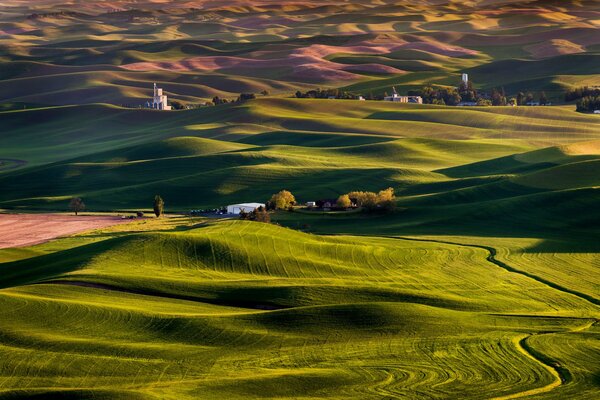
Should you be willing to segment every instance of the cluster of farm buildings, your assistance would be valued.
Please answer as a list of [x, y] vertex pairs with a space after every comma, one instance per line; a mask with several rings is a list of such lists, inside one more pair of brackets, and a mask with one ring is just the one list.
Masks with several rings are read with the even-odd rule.
[[[244, 203], [228, 205], [226, 208], [226, 214], [234, 215], [238, 215], [243, 212], [250, 213], [262, 207], [262, 209], [266, 209], [266, 203], [251, 202], [249, 203]], [[311, 209], [317, 209], [325, 211], [328, 211], [337, 207], [337, 199], [323, 199], [321, 200], [313, 201], [309, 201], [304, 204], [306, 208]], [[356, 207], [356, 201], [353, 199], [351, 207]]]
[[[152, 99], [150, 99], [145, 103], [145, 107], [158, 110], [172, 110], [172, 106], [168, 105], [168, 99], [162, 88], [157, 87], [156, 83], [154, 83], [154, 91]], [[397, 92], [395, 87], [392, 87], [392, 94], [383, 97], [383, 101], [403, 103], [423, 104], [423, 99], [421, 96], [405, 95], [401, 95]], [[477, 102], [472, 102], [462, 101], [455, 105], [460, 106], [477, 106]], [[468, 84], [469, 80], [468, 74], [464, 73], [462, 75], [462, 84], [466, 86]], [[541, 105], [540, 102], [530, 101], [525, 105], [532, 106], [537, 106]], [[361, 101], [367, 100], [362, 96], [358, 96], [357, 99]], [[337, 99], [337, 96], [329, 96], [328, 99]]]

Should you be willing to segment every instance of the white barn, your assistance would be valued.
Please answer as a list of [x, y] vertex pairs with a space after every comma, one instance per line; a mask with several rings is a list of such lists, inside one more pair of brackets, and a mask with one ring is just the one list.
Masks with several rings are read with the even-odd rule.
[[227, 213], [230, 214], [239, 215], [242, 210], [246, 212], [247, 213], [249, 213], [260, 207], [261, 207], [265, 208], [265, 204], [261, 203], [243, 203], [239, 204], [227, 205]]

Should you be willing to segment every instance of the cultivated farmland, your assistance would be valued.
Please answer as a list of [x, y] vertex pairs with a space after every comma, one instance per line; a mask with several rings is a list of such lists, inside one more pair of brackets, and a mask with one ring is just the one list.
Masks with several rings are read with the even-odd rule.
[[[600, 9], [595, 1], [306, 1], [301, 3], [254, 0], [192, 1], [185, 0], [84, 2], [6, 0], [0, 6], [0, 399], [600, 399], [600, 115], [577, 112], [564, 91], [599, 85]], [[453, 106], [375, 101], [393, 90], [403, 94], [430, 84], [441, 90], [454, 90], [466, 72], [480, 93], [497, 89], [510, 96], [545, 93], [553, 106]], [[243, 202], [265, 202], [282, 189], [291, 191], [299, 203], [295, 208], [270, 212], [271, 223], [252, 222], [205, 211]], [[301, 207], [354, 191], [376, 191], [394, 188], [394, 208], [348, 211]], [[176, 112], [146, 108], [154, 82], [164, 89]], [[317, 88], [368, 100], [296, 98]], [[66, 215], [72, 197], [85, 200], [87, 215]], [[151, 208], [156, 194], [163, 198], [167, 215], [155, 219]], [[121, 219], [144, 211], [144, 218]]]

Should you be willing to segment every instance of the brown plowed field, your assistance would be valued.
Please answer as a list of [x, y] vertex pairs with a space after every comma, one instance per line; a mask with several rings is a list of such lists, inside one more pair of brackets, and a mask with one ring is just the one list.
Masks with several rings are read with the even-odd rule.
[[66, 236], [89, 230], [101, 228], [121, 223], [129, 222], [115, 216], [78, 216], [62, 214], [0, 214], [0, 248], [19, 247], [27, 246], [42, 243], [58, 237]]

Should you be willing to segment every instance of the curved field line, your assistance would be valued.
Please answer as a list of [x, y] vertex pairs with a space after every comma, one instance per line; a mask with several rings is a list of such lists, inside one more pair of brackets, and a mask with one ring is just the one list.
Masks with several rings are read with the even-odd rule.
[[[555, 363], [549, 358], [535, 350], [527, 344], [527, 339], [537, 334], [525, 335], [514, 339], [515, 346], [517, 350], [529, 358], [540, 364], [555, 378], [554, 382], [542, 387], [508, 395], [493, 398], [492, 400], [506, 400], [524, 397], [549, 392], [571, 380], [571, 374], [566, 368], [554, 365]], [[467, 244], [431, 239], [414, 238], [398, 236], [377, 236], [388, 238], [410, 241], [416, 241], [436, 243], [466, 247], [477, 248], [485, 250], [490, 254], [486, 258], [487, 261], [510, 272], [519, 274], [535, 280], [552, 288], [581, 298], [595, 305], [600, 305], [600, 300], [588, 295], [574, 291], [532, 274], [518, 270], [495, 258], [497, 252], [495, 248], [482, 245]], [[593, 321], [583, 326], [573, 329], [569, 332], [577, 332], [585, 330], [592, 326], [595, 322]]]
[[489, 254], [486, 260], [491, 263], [510, 272], [520, 274], [552, 288], [578, 297], [591, 303], [597, 306], [600, 306], [600, 300], [592, 296], [570, 289], [538, 276], [512, 267], [503, 262], [496, 259], [497, 252], [495, 248], [483, 245], [467, 244], [440, 240], [415, 238], [396, 236], [381, 236], [379, 237], [393, 238], [402, 240], [428, 242], [475, 248], [486, 250]]
[[491, 398], [491, 400], [506, 400], [519, 398], [549, 392], [567, 381], [567, 376], [554, 366], [546, 362], [541, 358], [536, 357], [536, 352], [532, 352], [530, 347], [526, 342], [532, 335], [526, 335], [519, 337], [515, 337], [513, 341], [517, 350], [525, 356], [541, 365], [555, 378], [553, 382], [545, 386], [538, 388], [536, 388], [525, 391], [503, 396]]

